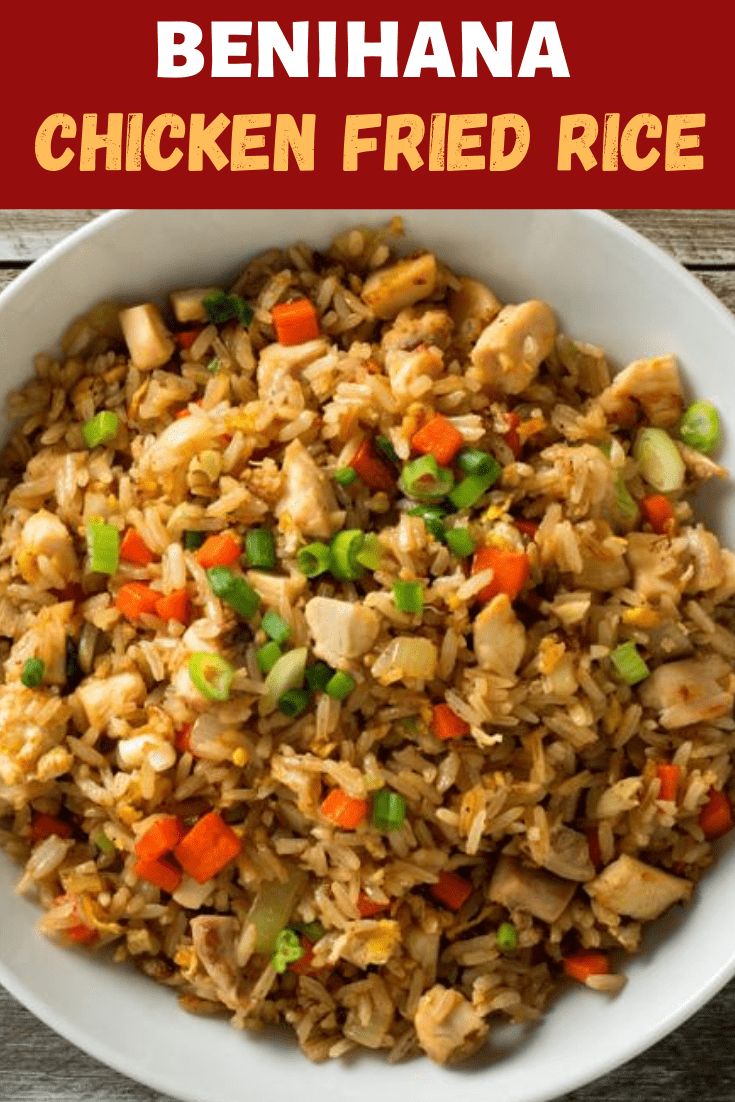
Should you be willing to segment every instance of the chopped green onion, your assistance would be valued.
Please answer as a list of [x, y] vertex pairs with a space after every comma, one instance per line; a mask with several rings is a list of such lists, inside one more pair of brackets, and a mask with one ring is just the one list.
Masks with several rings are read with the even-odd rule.
[[285, 715], [292, 719], [304, 713], [309, 706], [310, 695], [308, 691], [304, 689], [291, 689], [279, 697], [277, 702], [279, 710]]
[[113, 411], [101, 411], [85, 422], [82, 428], [82, 434], [85, 443], [90, 449], [112, 441], [117, 434], [119, 427], [119, 416]]
[[420, 582], [413, 580], [408, 581], [398, 580], [393, 583], [393, 596], [394, 604], [399, 612], [416, 614], [420, 614], [423, 610], [423, 588]]
[[518, 935], [516, 927], [510, 921], [501, 923], [496, 932], [496, 943], [501, 952], [506, 953], [514, 952], [518, 945]]
[[40, 686], [43, 680], [45, 669], [45, 663], [39, 658], [34, 657], [26, 660], [22, 668], [21, 677], [21, 681], [24, 686], [28, 688], [36, 688]]
[[116, 854], [116, 848], [113, 842], [107, 835], [104, 830], [98, 830], [91, 838], [94, 845], [106, 856], [112, 856]]
[[291, 689], [301, 689], [304, 680], [307, 654], [307, 647], [300, 647], [288, 651], [280, 657], [268, 674], [264, 683], [265, 693], [261, 700], [262, 707], [267, 710], [275, 706], [281, 697]]
[[375, 446], [390, 462], [396, 466], [400, 466], [400, 460], [390, 439], [382, 434], [375, 437]]
[[260, 596], [244, 578], [236, 574], [227, 566], [216, 566], [207, 569], [207, 576], [213, 592], [243, 618], [247, 619], [251, 618], [260, 606]]
[[361, 549], [356, 553], [356, 562], [372, 571], [378, 570], [382, 562], [383, 554], [383, 547], [378, 536], [372, 533], [370, 533], [365, 536]]
[[262, 528], [252, 528], [245, 533], [245, 550], [248, 562], [253, 568], [269, 570], [274, 569], [277, 564], [274, 536], [270, 530]]
[[410, 497], [420, 500], [432, 501], [437, 500], [448, 495], [454, 484], [454, 477], [451, 470], [439, 466], [435, 457], [431, 453], [409, 462], [403, 468], [399, 482], [400, 488]]
[[298, 933], [290, 928], [284, 928], [277, 936], [274, 951], [272, 957], [272, 965], [276, 973], [283, 974], [287, 969], [289, 964], [296, 962], [305, 955], [305, 951], [301, 944]]
[[680, 435], [685, 444], [705, 454], [711, 453], [719, 444], [721, 437], [720, 420], [718, 412], [714, 405], [706, 400], [699, 400], [690, 405], [685, 412], [680, 423], [679, 430]]
[[87, 524], [86, 533], [89, 568], [92, 572], [112, 575], [117, 571], [119, 562], [119, 532], [116, 527], [101, 521], [92, 521]]
[[207, 371], [213, 374], [217, 374], [220, 368], [220, 361], [218, 357], [214, 357], [207, 363]]
[[288, 639], [291, 633], [291, 629], [288, 623], [274, 610], [270, 609], [263, 616], [261, 622], [261, 626], [268, 636], [278, 644], [284, 644]]
[[474, 553], [475, 549], [475, 543], [468, 528], [464, 527], [447, 529], [445, 533], [445, 538], [447, 545], [454, 555], [460, 558], [468, 557]]
[[329, 665], [321, 661], [317, 661], [305, 669], [305, 679], [309, 689], [313, 692], [321, 691], [325, 690], [327, 685], [333, 677], [334, 671]]
[[293, 928], [303, 935], [313, 944], [320, 940], [326, 932], [325, 928], [320, 921], [316, 920], [306, 923], [294, 924]]
[[637, 503], [630, 493], [622, 473], [618, 472], [615, 482], [615, 503], [617, 512], [620, 520], [626, 525], [631, 527], [635, 525], [638, 519], [639, 513]]
[[634, 642], [628, 641], [615, 648], [610, 654], [610, 658], [618, 673], [625, 682], [631, 686], [643, 681], [650, 675], [650, 671], [646, 663], [640, 655]]
[[229, 662], [216, 653], [202, 652], [196, 652], [191, 655], [188, 665], [188, 672], [193, 685], [206, 700], [222, 702], [229, 700], [230, 690], [235, 671]]
[[377, 792], [373, 798], [372, 811], [372, 821], [374, 826], [380, 830], [391, 831], [400, 829], [403, 824], [406, 813], [406, 802], [402, 795], [387, 788], [384, 788]]
[[268, 674], [281, 656], [282, 652], [278, 644], [274, 641], [270, 641], [256, 650], [256, 659], [258, 666], [262, 673]]
[[183, 545], [186, 550], [193, 551], [201, 547], [204, 542], [206, 537], [204, 532], [193, 530], [186, 530], [183, 535]]
[[339, 485], [346, 486], [351, 485], [357, 478], [357, 472], [351, 467], [343, 467], [338, 469], [334, 473], [334, 479]]
[[604, 441], [597, 444], [598, 449], [609, 459], [612, 453], [612, 441]]
[[445, 537], [445, 528], [443, 522], [446, 512], [438, 506], [424, 505], [414, 507], [408, 510], [408, 515], [421, 517], [427, 530], [438, 540], [443, 541]]
[[645, 428], [639, 433], [633, 449], [633, 456], [638, 464], [641, 475], [653, 488], [663, 493], [679, 490], [684, 483], [685, 465], [674, 441], [665, 430], [658, 428]]
[[454, 488], [448, 496], [451, 503], [457, 509], [469, 508], [477, 503], [497, 479], [497, 473], [489, 472], [484, 474], [471, 474], [464, 477]]
[[324, 573], [330, 568], [330, 547], [322, 542], [313, 542], [300, 549], [297, 554], [297, 565], [300, 571], [308, 578], [316, 577]]
[[356, 685], [355, 679], [349, 674], [344, 671], [336, 671], [325, 686], [325, 692], [331, 698], [338, 701], [344, 700], [354, 689]]
[[330, 568], [332, 573], [337, 579], [345, 581], [353, 581], [362, 576], [363, 568], [356, 557], [362, 549], [365, 538], [364, 533], [358, 529], [347, 529], [337, 533], [330, 544]]
[[228, 321], [237, 319], [243, 326], [248, 326], [252, 320], [253, 314], [252, 309], [241, 296], [234, 294], [227, 294], [222, 291], [215, 291], [203, 299], [203, 305], [209, 321], [219, 325]]
[[492, 475], [495, 482], [502, 472], [502, 467], [491, 453], [474, 448], [466, 447], [460, 450], [457, 456], [457, 465], [464, 474]]

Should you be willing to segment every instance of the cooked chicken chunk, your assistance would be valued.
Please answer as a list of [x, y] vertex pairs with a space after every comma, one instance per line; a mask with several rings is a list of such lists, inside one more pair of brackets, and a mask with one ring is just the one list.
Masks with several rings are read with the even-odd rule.
[[682, 412], [684, 404], [683, 394], [676, 359], [671, 355], [664, 355], [635, 361], [616, 375], [609, 386], [603, 391], [598, 400], [609, 419], [629, 423], [637, 415], [637, 405], [641, 406], [648, 421], [654, 426], [669, 427], [677, 422]]
[[505, 594], [497, 594], [475, 618], [473, 629], [474, 649], [478, 664], [484, 669], [505, 678], [514, 676], [522, 660], [525, 648], [526, 634], [525, 629], [513, 610], [509, 597]]
[[438, 272], [436, 259], [433, 254], [426, 253], [417, 257], [401, 260], [391, 266], [372, 273], [366, 280], [362, 292], [363, 301], [370, 307], [377, 318], [386, 319], [395, 317], [401, 310], [427, 298], [432, 295], [436, 287]]
[[715, 655], [705, 658], [680, 660], [659, 666], [640, 686], [639, 697], [643, 705], [659, 711], [659, 724], [668, 729], [675, 729], [697, 723], [707, 722], [731, 713], [733, 706], [733, 693], [729, 686], [730, 678], [730, 666], [724, 659]]
[[525, 390], [536, 377], [540, 365], [553, 349], [556, 332], [556, 321], [551, 308], [542, 301], [532, 300], [521, 304], [505, 306], [491, 323], [485, 328], [471, 352], [472, 374], [487, 386], [504, 394], [516, 394]]
[[728, 478], [728, 470], [703, 453], [686, 445], [680, 441], [676, 441], [677, 447], [684, 461], [686, 467], [697, 479], [706, 480], [714, 477], [721, 478]]
[[246, 574], [246, 578], [267, 606], [278, 608], [284, 604], [293, 604], [304, 591], [307, 585], [306, 578], [300, 574], [294, 574], [286, 576], [280, 576], [250, 569]]
[[586, 891], [600, 904], [616, 913], [641, 921], [649, 921], [657, 918], [674, 903], [690, 899], [692, 892], [692, 885], [689, 881], [672, 875], [627, 855], [622, 855], [611, 864], [594, 880], [586, 886]]
[[271, 344], [262, 349], [259, 356], [257, 371], [257, 385], [260, 399], [264, 401], [278, 397], [282, 393], [285, 381], [289, 379], [296, 370], [304, 368], [326, 354], [329, 349], [329, 343], [323, 336], [300, 344], [288, 346], [277, 343]]
[[478, 339], [482, 331], [492, 322], [502, 309], [502, 304], [488, 287], [480, 281], [466, 277], [462, 277], [458, 290], [451, 291], [449, 302], [450, 311], [455, 327], [455, 339], [461, 347], [471, 347]]
[[381, 345], [385, 352], [396, 349], [411, 350], [422, 344], [436, 346], [441, 349], [446, 349], [452, 336], [453, 322], [445, 309], [438, 307], [411, 307], [400, 311], [392, 325], [388, 327], [382, 337]]
[[204, 299], [217, 292], [218, 288], [209, 286], [171, 292], [170, 297], [172, 308], [177, 322], [184, 324], [194, 322], [203, 322], [207, 320], [207, 314], [204, 304]]
[[630, 576], [624, 555], [609, 553], [587, 553], [586, 549], [582, 547], [582, 570], [574, 574], [574, 584], [582, 588], [600, 591], [606, 591], [626, 585]]
[[345, 669], [370, 649], [376, 641], [380, 627], [380, 619], [377, 613], [361, 604], [324, 597], [314, 597], [305, 605], [305, 617], [314, 642], [314, 653], [335, 668]]
[[157, 476], [187, 465], [192, 458], [203, 450], [211, 446], [217, 434], [217, 428], [209, 417], [195, 405], [191, 414], [184, 418], [175, 420], [162, 431], [157, 437], [153, 438], [142, 454], [139, 463], [141, 471]]
[[145, 682], [139, 673], [130, 671], [116, 674], [103, 679], [89, 677], [82, 682], [76, 691], [76, 695], [84, 710], [89, 726], [102, 731], [112, 718], [123, 718], [142, 703], [146, 694]]
[[567, 827], [561, 826], [552, 832], [550, 842], [550, 849], [543, 862], [545, 868], [563, 879], [583, 882], [592, 878], [595, 871], [589, 853], [588, 839], [582, 834]]
[[719, 543], [715, 535], [700, 525], [683, 529], [682, 536], [694, 567], [694, 574], [685, 587], [687, 592], [696, 592], [710, 590], [722, 584], [726, 572]]
[[74, 604], [71, 600], [39, 609], [30, 628], [23, 633], [13, 646], [5, 665], [5, 677], [7, 682], [20, 677], [23, 665], [29, 658], [37, 658], [44, 662], [44, 684], [61, 686], [66, 683], [66, 643], [68, 626], [74, 611]]
[[680, 562], [672, 549], [672, 543], [668, 538], [651, 533], [634, 532], [629, 534], [627, 542], [627, 560], [633, 573], [632, 587], [644, 602], [655, 602], [665, 597], [678, 602], [682, 587]]
[[434, 381], [443, 371], [443, 357], [439, 348], [422, 346], [410, 351], [394, 349], [386, 353], [385, 366], [390, 381], [393, 394], [403, 408], [418, 400], [430, 390]]
[[418, 1042], [430, 1058], [440, 1064], [448, 1064], [464, 1059], [478, 1050], [487, 1036], [489, 1027], [472, 1005], [459, 991], [437, 984], [419, 998], [414, 1020]]
[[226, 1006], [233, 1010], [237, 1009], [242, 1001], [239, 993], [240, 973], [237, 963], [236, 950], [239, 933], [239, 924], [237, 918], [226, 916], [205, 915], [192, 918], [190, 924], [194, 950], [200, 962], [215, 985], [217, 996]]
[[330, 950], [329, 961], [333, 964], [342, 959], [349, 961], [357, 967], [363, 969], [375, 965], [385, 965], [398, 947], [401, 940], [401, 930], [398, 922], [390, 919], [366, 919], [348, 923], [343, 934], [336, 938]]
[[72, 537], [63, 522], [57, 516], [42, 508], [26, 520], [21, 532], [19, 546], [16, 552], [16, 564], [25, 581], [42, 589], [63, 588], [75, 572], [77, 564]]
[[142, 370], [151, 370], [164, 365], [170, 360], [175, 348], [175, 343], [157, 307], [150, 303], [146, 303], [120, 311], [120, 325], [134, 366]]
[[284, 453], [282, 469], [285, 481], [284, 492], [274, 511], [279, 518], [287, 516], [305, 535], [321, 538], [328, 538], [340, 527], [345, 515], [339, 510], [330, 481], [324, 470], [319, 467], [298, 438], [290, 443]]
[[546, 923], [554, 923], [567, 907], [576, 890], [576, 882], [561, 879], [544, 870], [526, 867], [513, 857], [502, 854], [493, 873], [488, 892], [488, 898], [493, 902], [501, 904], [511, 911], [517, 909], [526, 911]]

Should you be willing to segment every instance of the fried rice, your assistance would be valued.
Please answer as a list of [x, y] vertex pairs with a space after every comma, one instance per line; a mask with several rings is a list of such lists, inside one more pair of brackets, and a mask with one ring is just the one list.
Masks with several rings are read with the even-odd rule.
[[166, 305], [103, 303], [72, 323], [57, 355], [38, 355], [33, 380], [9, 399], [16, 427], [3, 453], [0, 564], [0, 846], [24, 867], [18, 888], [42, 906], [41, 931], [61, 944], [109, 954], [173, 989], [184, 1010], [226, 1016], [246, 1030], [287, 1022], [312, 1061], [373, 1048], [396, 1060], [421, 1052], [446, 1064], [475, 1053], [497, 1022], [535, 1022], [569, 976], [609, 995], [623, 987], [625, 955], [639, 951], [644, 925], [688, 899], [713, 857], [712, 841], [732, 826], [735, 556], [693, 514], [691, 491], [726, 472], [679, 428], [686, 401], [673, 355], [641, 359], [614, 375], [602, 349], [562, 336], [550, 305], [535, 300], [504, 306], [485, 283], [455, 273], [429, 251], [401, 257], [398, 220], [382, 231], [351, 229], [323, 252], [302, 244], [253, 258], [231, 287], [176, 290]]

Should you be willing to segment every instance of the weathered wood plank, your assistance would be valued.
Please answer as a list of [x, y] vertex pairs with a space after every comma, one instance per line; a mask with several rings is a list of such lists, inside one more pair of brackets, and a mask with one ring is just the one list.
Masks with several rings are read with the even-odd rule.
[[0, 265], [4, 261], [18, 262], [36, 259], [54, 244], [73, 230], [86, 223], [101, 212], [93, 210], [23, 210], [5, 209], [0, 212]]
[[6, 269], [0, 268], [0, 292], [6, 287], [9, 286], [19, 273], [19, 269]]
[[713, 293], [719, 298], [735, 313], [735, 271], [705, 271], [697, 272], [698, 276]]

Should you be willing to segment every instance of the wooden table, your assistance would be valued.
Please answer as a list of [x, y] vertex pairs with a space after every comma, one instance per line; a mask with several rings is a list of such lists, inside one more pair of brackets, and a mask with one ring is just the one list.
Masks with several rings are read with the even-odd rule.
[[[693, 1102], [696, 1098], [712, 1102], [735, 1101], [735, 1060], [732, 1055], [735, 1026], [735, 981], [684, 1026], [634, 1061], [591, 1086], [567, 1096], [562, 1102]], [[130, 1081], [74, 1049], [37, 1020], [0, 988], [0, 1101], [5, 1102], [171, 1102], [167, 1098]], [[634, 211], [613, 213], [657, 242], [699, 276], [735, 312], [735, 210], [725, 211]], [[54, 211], [0, 210], [0, 288], [8, 285], [21, 270], [67, 233], [93, 218], [99, 212], [80, 210]]]

